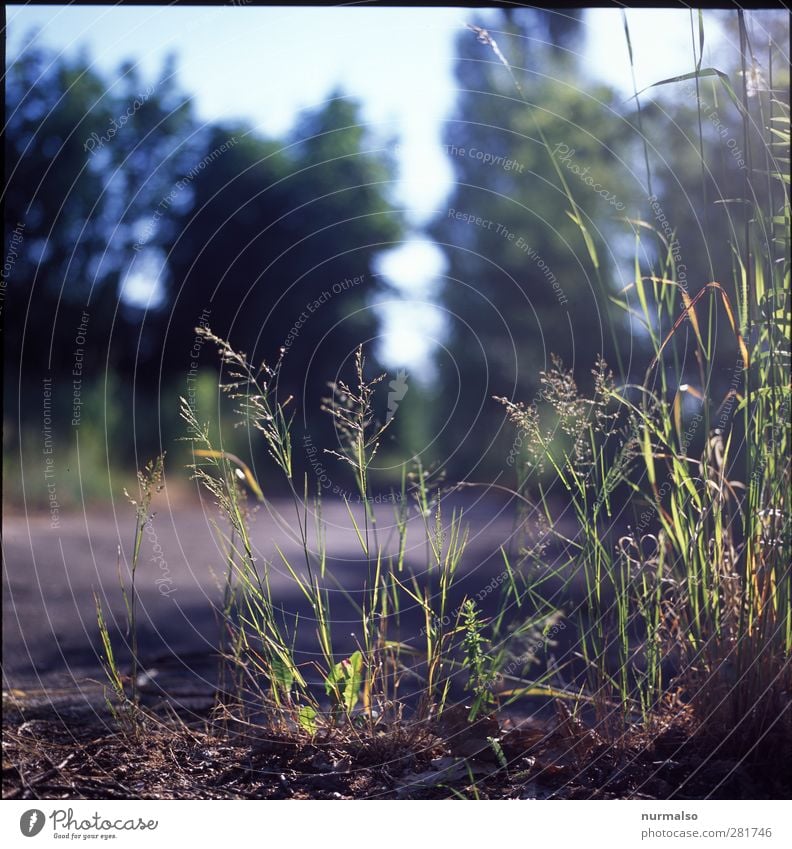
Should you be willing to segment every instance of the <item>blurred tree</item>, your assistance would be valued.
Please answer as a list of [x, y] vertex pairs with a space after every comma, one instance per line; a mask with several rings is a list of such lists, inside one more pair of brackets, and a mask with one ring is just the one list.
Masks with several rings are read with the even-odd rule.
[[[391, 177], [382, 157], [366, 151], [367, 137], [357, 104], [336, 94], [321, 107], [305, 116], [284, 144], [260, 139], [243, 127], [213, 128], [206, 142], [204, 158], [213, 158], [192, 180], [193, 204], [178, 216], [174, 225], [177, 234], [169, 258], [168, 308], [162, 314], [167, 336], [159, 367], [186, 371], [194, 341], [194, 329], [202, 314], [213, 330], [257, 362], [265, 358], [271, 365], [285, 347], [281, 392], [295, 397], [298, 439], [306, 432], [317, 446], [331, 446], [334, 437], [329, 420], [318, 411], [328, 383], [348, 368], [355, 346], [376, 334], [376, 314], [367, 307], [367, 295], [374, 287], [375, 256], [402, 236], [401, 216], [387, 198]], [[215, 356], [202, 351], [202, 364]]]
[[[190, 103], [176, 85], [173, 59], [167, 61], [158, 80], [147, 86], [131, 62], [121, 66], [116, 74], [105, 77], [97, 72], [86, 54], [58, 56], [43, 46], [31, 46], [9, 68], [7, 94], [5, 217], [7, 235], [20, 223], [22, 236], [7, 295], [5, 321], [6, 376], [16, 373], [23, 388], [17, 396], [8, 384], [6, 401], [25, 418], [38, 412], [40, 378], [52, 377], [57, 422], [69, 433], [75, 391], [84, 404], [93, 399], [91, 412], [80, 421], [115, 445], [115, 461], [134, 463], [136, 450], [148, 455], [159, 449], [159, 434], [152, 428], [132, 433], [128, 427], [135, 392], [147, 408], [155, 399], [157, 376], [135, 370], [146, 359], [145, 352], [159, 347], [151, 335], [141, 336], [142, 320], [149, 305], [156, 302], [157, 290], [133, 271], [138, 248], [145, 243], [146, 259], [163, 255], [170, 235], [165, 228], [153, 228], [143, 239], [142, 232], [199, 134]], [[93, 387], [101, 381], [109, 394], [103, 400]], [[108, 404], [125, 412], [121, 417], [111, 414]]]
[[172, 211], [188, 209], [193, 199], [189, 187], [178, 188], [178, 177], [187, 171], [205, 145], [209, 130], [195, 119], [191, 98], [179, 89], [177, 82], [175, 56], [167, 59], [154, 85], [147, 86], [132, 63], [123, 64], [113, 85], [119, 103], [134, 112], [132, 132], [120, 132], [106, 149], [105, 171], [108, 213], [106, 224], [111, 237], [99, 262], [100, 270], [105, 270], [118, 299], [119, 312], [113, 334], [113, 360], [124, 373], [131, 374], [137, 366], [148, 363], [162, 348], [156, 321], [145, 322], [147, 313], [162, 308], [166, 298], [167, 270], [166, 255], [176, 235]]
[[[789, 16], [769, 10], [754, 10], [746, 14], [748, 39], [745, 45], [748, 129], [745, 133], [741, 110], [732, 100], [721, 78], [713, 76], [684, 80], [657, 87], [644, 94], [644, 120], [654, 201], [645, 194], [642, 217], [669, 241], [679, 280], [693, 297], [711, 280], [723, 285], [736, 308], [747, 293], [733, 283], [741, 278], [737, 253], [728, 246], [737, 245], [744, 254], [745, 220], [753, 215], [753, 208], [768, 209], [770, 193], [774, 194], [773, 208], [781, 209], [780, 187], [769, 178], [771, 149], [767, 146], [771, 115], [780, 113], [781, 103], [788, 103], [789, 71], [783, 53], [789, 37]], [[743, 99], [743, 74], [737, 11], [714, 13], [726, 35], [711, 51], [717, 53], [718, 69], [726, 74], [736, 98]], [[738, 349], [720, 306], [711, 315], [724, 329], [713, 337], [717, 384], [709, 387], [714, 397], [722, 397], [733, 382]], [[647, 275], [669, 251], [658, 236], [645, 239], [648, 255], [642, 258]], [[689, 381], [697, 387], [699, 380], [694, 340], [686, 326], [689, 339], [687, 366]], [[690, 72], [694, 71], [700, 58], [696, 45], [691, 47]], [[705, 18], [705, 36], [717, 30], [711, 17]], [[766, 250], [768, 246], [752, 245], [752, 250]], [[753, 292], [755, 281], [745, 281]], [[697, 34], [698, 21], [690, 19]]]
[[[65, 425], [72, 416], [72, 372], [79, 347], [83, 397], [100, 397], [88, 385], [106, 377], [125, 437], [106, 434], [118, 460], [132, 461], [169, 445], [180, 431], [176, 397], [199, 370], [218, 366], [215, 354], [195, 347], [195, 325], [205, 323], [257, 360], [273, 361], [284, 346], [283, 393], [292, 395], [316, 444], [332, 444], [332, 429], [316, 430], [321, 400], [359, 341], [376, 334], [376, 317], [368, 307], [377, 252], [401, 239], [402, 219], [389, 199], [392, 176], [385, 157], [370, 151], [358, 104], [336, 94], [303, 119], [283, 142], [263, 140], [247, 126], [202, 125], [195, 120], [190, 100], [177, 88], [174, 59], [168, 60], [157, 80], [148, 86], [130, 62], [109, 79], [96, 72], [85, 54], [71, 60], [33, 46], [9, 67], [7, 105], [6, 255], [15, 227], [21, 234], [5, 299], [6, 375], [17, 371], [31, 388], [29, 415], [39, 415], [39, 378], [54, 376], [58, 409]], [[135, 413], [160, 406], [159, 429]]]
[[[72, 356], [76, 331], [84, 311], [95, 315], [85, 342], [89, 353], [108, 356], [111, 323], [117, 343], [110, 352], [111, 363], [128, 371], [134, 367], [135, 339], [147, 298], [145, 291], [123, 291], [135, 249], [162, 250], [168, 242], [166, 229], [141, 234], [173, 180], [173, 172], [195, 144], [196, 129], [190, 104], [177, 90], [171, 58], [157, 83], [147, 87], [130, 63], [123, 65], [114, 79], [105, 79], [92, 69], [88, 56], [56, 58], [44, 48], [32, 47], [11, 66], [8, 77], [7, 173], [5, 196], [7, 232], [22, 222], [24, 247], [15, 268], [14, 278], [32, 282], [28, 290], [16, 285], [9, 303], [8, 352], [13, 361], [21, 355], [20, 337], [23, 327], [32, 341], [25, 351], [29, 367], [54, 365]], [[44, 333], [51, 345], [40, 344]], [[36, 306], [28, 314], [28, 301]], [[156, 304], [155, 290], [149, 294]]]
[[[459, 88], [456, 112], [446, 126], [445, 143], [456, 177], [448, 206], [432, 225], [431, 233], [448, 256], [449, 270], [442, 296], [448, 319], [448, 351], [437, 357], [443, 396], [435, 408], [435, 433], [443, 429], [446, 462], [452, 462], [454, 477], [501, 472], [513, 435], [501, 435], [503, 419], [491, 396], [506, 395], [531, 402], [539, 392], [539, 371], [547, 366], [549, 353], [557, 353], [586, 380], [599, 352], [612, 352], [611, 304], [613, 263], [608, 246], [617, 217], [627, 215], [636, 189], [629, 166], [618, 158], [630, 137], [630, 125], [620, 116], [613, 91], [586, 78], [577, 53], [580, 25], [578, 15], [524, 9], [492, 12], [483, 24], [497, 44], [497, 50], [468, 30], [459, 35], [456, 72]], [[600, 258], [600, 273], [596, 275], [580, 230], [568, 217], [570, 206], [557, 172], [561, 171], [581, 211]], [[501, 56], [512, 65], [519, 92]]]
[[[656, 87], [640, 95], [643, 109], [586, 78], [580, 59], [579, 15], [523, 9], [494, 12], [483, 22], [498, 48], [483, 34], [461, 33], [456, 72], [460, 90], [456, 113], [447, 125], [445, 143], [456, 174], [452, 198], [430, 230], [447, 255], [450, 268], [441, 300], [448, 312], [448, 352], [437, 356], [443, 390], [432, 432], [444, 433], [444, 456], [451, 459], [455, 477], [502, 473], [512, 435], [505, 446], [490, 396], [499, 394], [542, 403], [538, 372], [546, 367], [549, 352], [559, 353], [583, 385], [599, 352], [627, 376], [642, 379], [651, 355], [644, 330], [609, 303], [619, 290], [634, 307], [635, 232], [640, 234], [638, 261], [643, 275], [658, 274], [671, 255], [678, 279], [692, 297], [711, 279], [727, 284], [734, 304], [745, 295], [731, 284], [740, 277], [736, 254], [724, 246], [740, 243], [753, 204], [765, 205], [767, 193], [780, 190], [769, 181], [764, 140], [775, 97], [786, 101], [788, 69], [781, 52], [788, 39], [788, 17], [765, 12], [747, 13], [746, 76], [752, 128], [744, 138], [742, 118], [720, 79], [712, 76]], [[737, 13], [718, 13], [728, 36], [714, 49], [735, 93], [742, 96], [742, 62]], [[717, 398], [733, 381], [737, 347], [726, 323], [716, 339], [722, 386], [710, 388]], [[570, 204], [561, 187], [560, 171], [580, 209], [599, 258], [599, 273], [595, 273], [579, 227], [569, 219]], [[691, 72], [698, 65], [698, 22], [691, 12]], [[694, 340], [689, 336], [687, 367], [693, 385], [697, 378]], [[659, 333], [666, 335], [680, 311], [680, 304]], [[715, 309], [713, 320], [726, 322], [723, 313]], [[707, 39], [717, 28], [705, 23]], [[625, 218], [643, 221], [637, 230]]]
[[[105, 81], [91, 69], [87, 57], [57, 60], [44, 49], [32, 48], [10, 67], [7, 75], [6, 178], [4, 194], [6, 239], [18, 226], [23, 238], [10, 276], [5, 308], [6, 357], [9, 365], [19, 364], [24, 354], [25, 368], [40, 372], [60, 363], [74, 345], [77, 326], [94, 284], [96, 259], [107, 244], [103, 171], [93, 166], [86, 144], [93, 132], [104, 132], [114, 113], [114, 100], [107, 96]], [[91, 343], [93, 352], [102, 350], [95, 336]]]

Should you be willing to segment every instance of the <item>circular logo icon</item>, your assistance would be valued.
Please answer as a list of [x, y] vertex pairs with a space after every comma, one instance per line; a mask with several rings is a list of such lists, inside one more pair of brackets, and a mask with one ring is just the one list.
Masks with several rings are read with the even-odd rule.
[[24, 836], [31, 837], [38, 835], [44, 827], [45, 821], [45, 816], [43, 812], [37, 809], [30, 809], [22, 814], [20, 821], [20, 830]]

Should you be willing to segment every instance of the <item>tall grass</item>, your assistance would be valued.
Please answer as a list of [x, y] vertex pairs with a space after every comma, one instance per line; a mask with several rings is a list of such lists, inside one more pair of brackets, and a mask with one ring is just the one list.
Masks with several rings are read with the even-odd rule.
[[[320, 492], [310, 507], [316, 519], [315, 533], [309, 533], [309, 485], [306, 477], [299, 492], [293, 477], [291, 419], [285, 411], [291, 400], [278, 398], [278, 365], [255, 368], [226, 342], [205, 329], [230, 371], [222, 389], [237, 402], [241, 423], [261, 431], [275, 464], [291, 488], [304, 560], [295, 564], [278, 546], [278, 564], [257, 558], [249, 535], [248, 491], [265, 506], [269, 499], [242, 460], [212, 446], [208, 425], [199, 422], [189, 404], [182, 402], [182, 414], [191, 436], [196, 460], [191, 472], [215, 500], [228, 526], [215, 526], [227, 553], [226, 591], [223, 604], [226, 656], [236, 686], [232, 705], [223, 705], [238, 718], [266, 714], [272, 722], [313, 735], [329, 728], [374, 729], [388, 720], [401, 719], [408, 703], [416, 717], [425, 719], [442, 714], [455, 670], [472, 669], [468, 685], [478, 701], [483, 702], [481, 658], [474, 661], [469, 642], [480, 625], [468, 598], [451, 611], [449, 601], [457, 570], [467, 545], [467, 530], [459, 511], [445, 517], [439, 496], [431, 490], [431, 476], [417, 461], [412, 469], [403, 468], [401, 491], [392, 493], [393, 519], [398, 545], [390, 547], [380, 540], [368, 472], [388, 425], [378, 422], [373, 410], [375, 389], [384, 376], [367, 379], [362, 347], [355, 354], [353, 380], [334, 383], [321, 408], [332, 418], [339, 436], [339, 449], [326, 451], [353, 471], [363, 515], [350, 496], [343, 496], [352, 537], [356, 540], [367, 568], [362, 594], [355, 598], [326, 569], [327, 555]], [[271, 569], [282, 567], [311, 607], [312, 621], [301, 622], [277, 615], [270, 582]], [[360, 618], [356, 650], [338, 655], [330, 589], [338, 589]], [[412, 516], [420, 521], [427, 559], [421, 570], [408, 570], [405, 561]], [[406, 605], [417, 607], [425, 624], [414, 640], [402, 641], [390, 632], [399, 628], [401, 612]], [[313, 639], [312, 661], [301, 662], [296, 646]], [[400, 687], [405, 675], [420, 686], [402, 698]]]
[[[542, 377], [552, 421], [543, 424], [538, 410], [504, 398], [508, 416], [533, 445], [526, 462], [530, 473], [548, 463], [566, 492], [579, 529], [573, 539], [561, 537], [568, 569], [580, 570], [586, 582], [586, 611], [578, 620], [578, 649], [584, 670], [575, 678], [592, 696], [599, 730], [618, 741], [637, 725], [657, 729], [672, 716], [687, 715], [701, 736], [717, 736], [717, 747], [746, 756], [771, 737], [792, 731], [789, 694], [792, 689], [792, 586], [790, 582], [790, 430], [789, 177], [788, 173], [789, 107], [772, 92], [756, 92], [755, 107], [747, 94], [751, 63], [743, 16], [740, 12], [744, 95], [738, 99], [728, 81], [719, 76], [742, 118], [746, 150], [760, 150], [763, 169], [747, 172], [743, 197], [744, 233], [734, 239], [735, 275], [731, 281], [701, 281], [694, 296], [679, 279], [668, 238], [641, 222], [635, 222], [636, 274], [628, 296], [615, 300], [644, 326], [654, 355], [643, 382], [613, 382], [600, 362], [596, 368], [594, 397], [583, 399], [560, 363]], [[713, 397], [717, 362], [714, 311], [720, 309], [732, 334], [735, 367], [727, 397]], [[680, 330], [687, 325], [693, 332], [698, 385], [688, 383]], [[646, 273], [640, 268], [642, 229], [660, 244], [659, 266]], [[625, 534], [613, 520], [616, 492], [638, 520]], [[701, 69], [700, 53], [694, 71], [665, 83], [716, 75], [712, 69]], [[535, 495], [539, 515], [550, 512], [545, 492], [540, 486]], [[770, 181], [764, 206], [753, 189], [755, 180]], [[686, 398], [694, 402], [696, 416], [686, 415]], [[693, 454], [693, 443], [704, 443], [700, 453]], [[573, 221], [578, 208], [570, 196]], [[560, 429], [566, 440], [554, 439]]]
[[[792, 733], [792, 596], [790, 526], [789, 179], [783, 156], [789, 145], [789, 108], [771, 92], [749, 103], [746, 66], [742, 99], [736, 99], [749, 147], [760, 151], [769, 206], [752, 203], [741, 238], [734, 236], [734, 279], [700, 281], [694, 294], [681, 284], [667, 235], [634, 221], [635, 281], [616, 301], [646, 329], [651, 362], [642, 380], [612, 371], [603, 360], [593, 364], [593, 394], [582, 396], [572, 375], [557, 358], [541, 376], [543, 407], [499, 397], [528, 450], [519, 473], [518, 503], [533, 528], [516, 565], [505, 547], [496, 614], [487, 621], [471, 597], [453, 598], [469, 535], [464, 517], [457, 509], [448, 514], [436, 478], [417, 462], [403, 470], [401, 491], [392, 493], [396, 547], [380, 540], [368, 473], [387, 427], [374, 416], [375, 390], [383, 376], [368, 377], [362, 348], [357, 349], [351, 379], [334, 383], [321, 408], [335, 423], [340, 447], [327, 452], [352, 471], [362, 511], [346, 496], [349, 529], [366, 565], [364, 590], [357, 597], [340, 588], [360, 620], [354, 649], [339, 650], [331, 599], [338, 586], [328, 567], [321, 494], [311, 497], [308, 479], [294, 480], [291, 399], [279, 397], [280, 362], [257, 367], [206, 328], [196, 330], [216, 344], [228, 376], [221, 389], [236, 403], [241, 424], [260, 432], [275, 466], [291, 490], [303, 562], [292, 562], [279, 547], [277, 564], [256, 554], [250, 532], [251, 513], [270, 498], [245, 462], [213, 444], [209, 427], [183, 399], [181, 411], [193, 446], [192, 474], [214, 499], [223, 518], [215, 527], [227, 557], [222, 605], [224, 717], [270, 723], [291, 733], [313, 736], [334, 729], [359, 734], [399, 724], [409, 710], [420, 721], [441, 717], [453, 693], [465, 691], [469, 721], [529, 695], [555, 698], [573, 706], [563, 719], [590, 717], [599, 737], [621, 746], [635, 734], [658, 734], [675, 723], [719, 749], [745, 757], [781, 732]], [[574, 648], [561, 662], [534, 674], [530, 647], [548, 643], [564, 616], [575, 633]], [[736, 363], [726, 397], [714, 397], [716, 362], [716, 310], [726, 318]], [[273, 596], [270, 574], [282, 567], [311, 607], [311, 622], [286, 617]], [[137, 509], [129, 614], [134, 675], [136, 667], [134, 574], [149, 501], [144, 496]], [[594, 268], [599, 271], [596, 251], [570, 188], [542, 136]], [[563, 487], [576, 529], [559, 529], [543, 471]], [[585, 603], [576, 610], [544, 589], [550, 578], [567, 587], [580, 575], [585, 587]], [[126, 697], [101, 611], [100, 624], [111, 684], [118, 697]], [[680, 339], [682, 327], [693, 332], [696, 382], [692, 384]], [[411, 568], [405, 556], [417, 523], [426, 561]], [[418, 609], [423, 623], [417, 636], [401, 633], [404, 608]], [[488, 32], [475, 27], [478, 40], [494, 51], [523, 93], [510, 65]], [[649, 270], [640, 267], [646, 238], [659, 248], [659, 258]], [[701, 65], [702, 28], [694, 71], [678, 80], [715, 76]], [[140, 477], [144, 494], [161, 478], [161, 464]], [[553, 565], [546, 560], [549, 539], [563, 552]], [[308, 641], [316, 648], [305, 662], [298, 648]]]
[[151, 518], [151, 506], [154, 496], [164, 488], [164, 455], [160, 455], [154, 460], [149, 462], [137, 475], [138, 493], [135, 499], [124, 489], [125, 495], [135, 510], [136, 521], [129, 568], [129, 583], [125, 580], [121, 567], [121, 552], [119, 547], [118, 578], [126, 615], [126, 639], [131, 659], [131, 669], [128, 688], [114, 653], [111, 636], [98, 595], [94, 594], [99, 634], [102, 644], [101, 658], [114, 700], [107, 699], [111, 710], [122, 725], [128, 730], [138, 731], [141, 717], [139, 709], [139, 673], [140, 663], [137, 616], [138, 606], [137, 577], [144, 531]]

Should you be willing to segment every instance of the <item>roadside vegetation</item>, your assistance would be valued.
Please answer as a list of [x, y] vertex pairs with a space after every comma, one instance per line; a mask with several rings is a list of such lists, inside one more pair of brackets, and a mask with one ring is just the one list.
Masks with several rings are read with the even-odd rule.
[[[382, 376], [369, 373], [363, 348], [357, 348], [350, 374], [332, 384], [316, 410], [329, 417], [338, 441], [324, 456], [351, 474], [355, 489], [344, 498], [366, 577], [363, 593], [343, 596], [357, 615], [352, 637], [336, 634], [333, 602], [342, 586], [328, 565], [321, 490], [293, 469], [295, 401], [278, 385], [283, 358], [257, 365], [205, 326], [195, 331], [220, 352], [222, 389], [245, 430], [264, 442], [280, 484], [257, 479], [246, 461], [217, 444], [212, 427], [182, 398], [181, 413], [193, 458], [189, 471], [219, 508], [216, 531], [225, 552], [216, 704], [201, 721], [152, 712], [138, 693], [135, 580], [140, 539], [164, 471], [161, 456], [139, 475], [132, 574], [122, 587], [129, 623], [122, 653], [97, 602], [109, 710], [115, 719], [114, 753], [127, 762], [135, 751], [148, 764], [170, 751], [178, 780], [151, 779], [138, 790], [143, 795], [442, 798], [783, 796], [790, 792], [788, 769], [792, 742], [792, 538], [790, 494], [790, 304], [789, 107], [772, 80], [773, 56], [763, 63], [769, 78], [758, 85], [759, 63], [742, 28], [744, 75], [738, 83], [701, 64], [703, 29], [692, 72], [662, 85], [710, 87], [741, 116], [747, 162], [743, 195], [725, 200], [733, 206], [734, 236], [728, 247], [734, 274], [728, 279], [691, 281], [680, 271], [674, 233], [653, 222], [623, 219], [624, 230], [634, 242], [634, 281], [611, 300], [650, 348], [648, 368], [639, 376], [601, 358], [591, 363], [591, 391], [580, 390], [568, 365], [558, 357], [539, 375], [539, 398], [492, 398], [492, 409], [504, 411], [519, 441], [512, 494], [522, 533], [519, 547], [502, 547], [503, 569], [491, 593], [497, 610], [485, 614], [475, 596], [454, 593], [466, 557], [467, 517], [446, 497], [476, 482], [445, 483], [439, 471], [408, 462], [391, 500], [396, 537], [383, 538], [369, 471], [394, 420], [378, 421], [373, 400]], [[287, 487], [303, 558], [262, 561], [250, 540], [250, 515]], [[594, 277], [603, 267], [576, 195], [587, 190], [564, 172], [537, 122], [549, 167], [565, 196]], [[313, 611], [309, 620], [290, 616], [270, 590], [269, 575], [273, 569], [286, 570]], [[522, 97], [518, 76], [489, 33], [474, 27], [482, 51], [494, 52]], [[402, 623], [407, 610], [420, 612], [420, 629], [406, 632]], [[73, 773], [73, 793], [91, 795], [93, 791]], [[404, 555], [419, 544], [426, 555], [420, 564]], [[724, 394], [724, 348], [733, 362]], [[572, 584], [585, 586], [582, 603], [573, 602]], [[544, 706], [537, 719], [521, 720], [536, 703]], [[114, 766], [94, 753], [110, 776]]]

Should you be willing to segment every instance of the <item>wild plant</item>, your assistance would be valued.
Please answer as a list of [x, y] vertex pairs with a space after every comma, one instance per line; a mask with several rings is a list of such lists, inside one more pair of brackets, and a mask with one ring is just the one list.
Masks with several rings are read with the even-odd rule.
[[115, 700], [107, 699], [108, 707], [125, 730], [137, 731], [141, 715], [138, 709], [139, 699], [139, 654], [137, 618], [138, 596], [136, 580], [144, 531], [151, 519], [151, 503], [154, 495], [162, 491], [164, 484], [164, 453], [139, 470], [137, 477], [139, 490], [137, 498], [133, 498], [124, 490], [131, 505], [135, 508], [136, 520], [130, 567], [130, 582], [128, 590], [121, 569], [121, 553], [119, 547], [118, 577], [126, 615], [126, 635], [131, 655], [131, 671], [129, 677], [129, 693], [125, 685], [123, 674], [114, 654], [111, 636], [98, 594], [94, 593], [98, 629], [102, 645], [102, 665]]
[[[614, 301], [644, 326], [651, 350], [651, 362], [642, 382], [614, 381], [601, 364], [597, 366], [593, 398], [583, 399], [558, 362], [542, 377], [546, 387], [544, 410], [502, 398], [509, 419], [528, 437], [520, 493], [537, 492], [538, 515], [545, 515], [565, 553], [562, 571], [581, 570], [588, 594], [577, 623], [583, 675], [600, 727], [619, 739], [636, 721], [653, 728], [671, 709], [694, 716], [701, 734], [719, 734], [719, 745], [749, 753], [772, 735], [789, 734], [792, 634], [790, 479], [790, 218], [788, 160], [789, 108], [771, 87], [751, 90], [749, 68], [756, 67], [742, 12], [738, 13], [744, 84], [739, 98], [723, 73], [701, 66], [702, 24], [696, 70], [657, 85], [712, 78], [723, 87], [742, 119], [748, 163], [740, 205], [744, 225], [733, 241], [734, 277], [728, 282], [703, 281], [692, 295], [680, 275], [669, 237], [642, 221], [633, 221], [636, 254], [634, 282]], [[735, 361], [733, 379], [725, 398], [714, 397], [718, 347], [714, 314], [720, 308], [731, 331]], [[566, 493], [579, 530], [567, 536], [553, 526], [541, 473], [545, 464]], [[679, 340], [683, 326], [692, 331], [696, 380], [691, 380]], [[657, 266], [641, 270], [643, 232], [660, 246]], [[570, 191], [559, 175], [595, 268], [598, 264]], [[616, 503], [623, 503], [636, 520], [629, 528], [617, 525]], [[477, 34], [510, 67], [488, 33]], [[759, 203], [755, 184], [766, 181], [765, 203]], [[648, 148], [645, 143], [647, 178], [651, 182]], [[704, 169], [702, 129], [698, 144]]]
[[[386, 715], [401, 716], [402, 706], [398, 700], [399, 683], [406, 669], [405, 658], [414, 651], [388, 635], [391, 622], [397, 625], [405, 597], [418, 600], [427, 622], [424, 703], [431, 714], [439, 685], [449, 686], [447, 657], [453, 629], [440, 624], [447, 615], [448, 594], [465, 546], [466, 534], [456, 513], [445, 529], [439, 503], [428, 493], [428, 476], [419, 468], [416, 492], [427, 536], [428, 570], [440, 577], [438, 606], [416, 576], [404, 572], [409, 516], [408, 474], [403, 473], [401, 497], [396, 499], [395, 520], [399, 535], [398, 552], [388, 554], [378, 538], [368, 473], [390, 421], [380, 424], [373, 412], [375, 389], [382, 376], [367, 381], [362, 347], [355, 352], [354, 382], [336, 381], [321, 408], [333, 418], [340, 446], [327, 452], [352, 468], [363, 508], [362, 522], [357, 520], [350, 498], [344, 498], [352, 528], [367, 564], [367, 578], [361, 603], [339, 586], [360, 617], [362, 639], [357, 650], [340, 659], [335, 652], [328, 583], [335, 577], [325, 571], [326, 547], [320, 492], [314, 499], [315, 535], [313, 552], [308, 537], [308, 483], [306, 475], [301, 499], [292, 480], [291, 416], [284, 412], [291, 399], [281, 402], [278, 395], [278, 366], [253, 368], [246, 357], [206, 328], [200, 331], [217, 345], [228, 375], [220, 387], [236, 403], [241, 425], [250, 425], [263, 434], [270, 455], [291, 488], [305, 560], [304, 574], [276, 544], [280, 560], [313, 610], [320, 661], [300, 665], [293, 652], [299, 623], [288, 629], [276, 620], [269, 581], [270, 562], [256, 558], [250, 535], [247, 489], [265, 505], [268, 499], [245, 462], [212, 444], [208, 425], [199, 422], [193, 409], [182, 399], [182, 411], [194, 448], [193, 476], [213, 496], [230, 529], [216, 528], [228, 555], [223, 608], [229, 664], [238, 694], [236, 709], [249, 714], [242, 702], [265, 703], [273, 719], [312, 734], [331, 727], [356, 722], [360, 715], [372, 730]], [[310, 684], [311, 672], [319, 674], [321, 692]], [[266, 693], [259, 682], [268, 682]]]
[[463, 652], [463, 667], [468, 675], [467, 688], [474, 698], [469, 715], [469, 720], [474, 721], [481, 710], [490, 706], [494, 701], [491, 687], [496, 675], [493, 660], [487, 652], [486, 640], [483, 635], [484, 624], [473, 600], [469, 599], [464, 602], [462, 613], [462, 626], [464, 633], [462, 644]]

